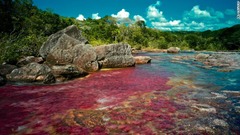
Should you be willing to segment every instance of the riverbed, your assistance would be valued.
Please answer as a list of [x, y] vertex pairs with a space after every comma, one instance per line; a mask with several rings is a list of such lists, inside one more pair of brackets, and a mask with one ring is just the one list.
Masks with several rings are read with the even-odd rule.
[[[128, 68], [116, 69], [105, 69], [91, 74], [86, 77], [77, 79], [63, 83], [50, 85], [8, 84], [4, 87], [0, 87], [0, 132], [2, 135], [13, 134], [19, 135], [26, 134], [77, 134], [144, 134], [148, 135], [155, 134], [229, 134], [237, 135], [240, 133], [240, 70], [236, 69], [229, 72], [220, 72], [219, 67], [209, 68], [203, 68], [202, 64], [193, 60], [174, 61], [174, 57], [179, 56], [192, 56], [196, 53], [182, 53], [178, 54], [156, 53], [140, 53], [139, 55], [149, 56], [153, 59], [151, 63]], [[240, 57], [237, 53], [234, 57]]]

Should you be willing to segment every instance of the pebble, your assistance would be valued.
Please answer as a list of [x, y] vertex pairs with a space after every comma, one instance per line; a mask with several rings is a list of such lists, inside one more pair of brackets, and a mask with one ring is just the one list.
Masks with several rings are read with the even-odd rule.
[[213, 107], [209, 105], [205, 104], [195, 104], [191, 107], [201, 112], [215, 113], [216, 113], [216, 108]]
[[213, 122], [214, 125], [224, 127], [228, 127], [229, 126], [228, 123], [223, 120], [219, 119], [214, 119]]

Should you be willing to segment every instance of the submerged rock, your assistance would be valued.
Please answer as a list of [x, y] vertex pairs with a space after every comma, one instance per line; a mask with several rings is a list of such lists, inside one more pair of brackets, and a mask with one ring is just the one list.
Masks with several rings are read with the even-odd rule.
[[135, 56], [134, 59], [135, 59], [135, 63], [138, 64], [144, 64], [152, 62], [151, 61], [151, 57], [147, 56]]
[[97, 55], [97, 59], [102, 67], [109, 68], [114, 68], [125, 67], [134, 66], [135, 62], [131, 52], [131, 46], [127, 44], [120, 43], [118, 44], [112, 44], [99, 46], [95, 47], [95, 50]]
[[[7, 79], [11, 81], [29, 82], [33, 82], [38, 81], [43, 82], [46, 78], [47, 80], [47, 75], [48, 77], [50, 73], [51, 75], [51, 70], [47, 65], [43, 64], [39, 64], [34, 62], [20, 68], [14, 70], [9, 74], [7, 75]], [[52, 80], [51, 82], [53, 82]]]

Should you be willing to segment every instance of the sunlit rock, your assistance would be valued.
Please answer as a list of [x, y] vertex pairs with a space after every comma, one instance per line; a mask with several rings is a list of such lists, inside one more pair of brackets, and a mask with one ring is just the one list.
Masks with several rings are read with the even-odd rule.
[[214, 124], [218, 126], [224, 127], [228, 127], [229, 126], [228, 123], [223, 120], [219, 119], [215, 119], [213, 120], [213, 124]]
[[209, 105], [205, 104], [195, 104], [191, 106], [193, 107], [191, 108], [193, 108], [201, 112], [214, 113], [216, 113], [216, 108], [213, 107]]
[[167, 49], [167, 53], [179, 53], [180, 52], [180, 48], [176, 47], [171, 47]]
[[147, 56], [135, 56], [134, 59], [136, 64], [146, 64], [151, 62], [151, 57]]
[[112, 44], [99, 46], [95, 47], [95, 50], [97, 55], [97, 59], [102, 67], [107, 68], [114, 68], [125, 67], [134, 66], [135, 62], [131, 52], [131, 46], [127, 44], [120, 43], [118, 44]]
[[210, 55], [208, 54], [201, 53], [199, 54], [198, 54], [194, 57], [198, 60], [203, 60], [207, 59]]

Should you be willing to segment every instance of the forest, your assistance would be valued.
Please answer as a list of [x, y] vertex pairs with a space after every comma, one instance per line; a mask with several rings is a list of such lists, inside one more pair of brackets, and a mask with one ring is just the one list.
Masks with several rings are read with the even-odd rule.
[[89, 18], [83, 21], [80, 21], [73, 18], [64, 17], [54, 13], [50, 9], [46, 10], [38, 9], [31, 0], [0, 0], [0, 63], [6, 62], [9, 63], [15, 63], [20, 58], [24, 56], [38, 56], [39, 54], [38, 50], [47, 38], [52, 34], [70, 25], [77, 25], [82, 32], [84, 36], [88, 39], [90, 44], [94, 46], [112, 43], [122, 42], [126, 42], [136, 49], [142, 49], [146, 48], [151, 49], [165, 49], [174, 46], [178, 47], [184, 50], [194, 49], [195, 50], [208, 50], [212, 51], [227, 50], [240, 50], [240, 24], [231, 27], [213, 31], [163, 31], [147, 27], [144, 21], [133, 22], [132, 24], [119, 23], [116, 19], [110, 16], [106, 16], [97, 20]]

